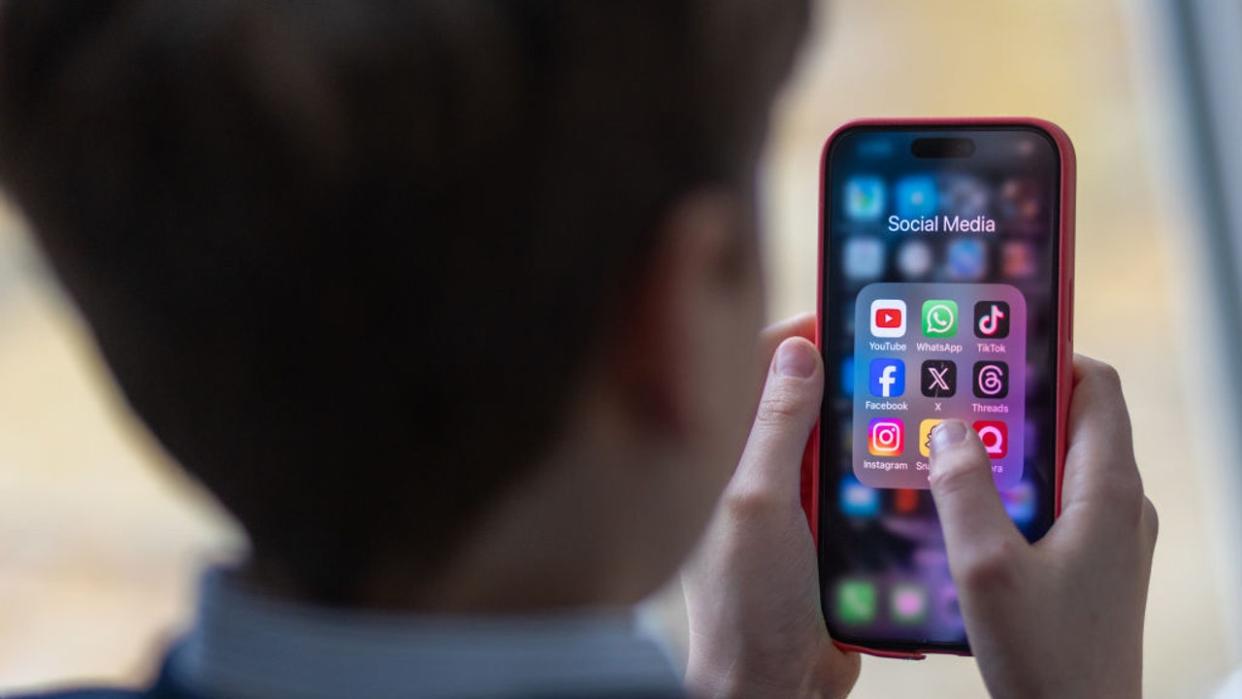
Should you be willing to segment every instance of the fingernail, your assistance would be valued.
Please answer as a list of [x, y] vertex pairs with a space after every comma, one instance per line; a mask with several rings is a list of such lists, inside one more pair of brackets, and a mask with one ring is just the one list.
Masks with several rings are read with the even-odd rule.
[[936, 425], [931, 434], [931, 448], [933, 453], [938, 450], [949, 448], [962, 442], [967, 437], [967, 428], [963, 422], [955, 420], [947, 420]]
[[813, 375], [816, 369], [816, 358], [814, 354], [815, 350], [808, 343], [794, 339], [782, 343], [778, 349], [776, 364], [776, 372], [783, 376], [797, 378], [808, 378]]

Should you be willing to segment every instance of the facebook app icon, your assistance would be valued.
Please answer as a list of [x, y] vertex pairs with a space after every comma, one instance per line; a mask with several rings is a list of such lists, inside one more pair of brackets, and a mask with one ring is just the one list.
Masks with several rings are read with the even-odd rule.
[[870, 364], [870, 391], [873, 396], [888, 398], [901, 396], [904, 392], [905, 380], [905, 368], [903, 360], [881, 358], [872, 360]]

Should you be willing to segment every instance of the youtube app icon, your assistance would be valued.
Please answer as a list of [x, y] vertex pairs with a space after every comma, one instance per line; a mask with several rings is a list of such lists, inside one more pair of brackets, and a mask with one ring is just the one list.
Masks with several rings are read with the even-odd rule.
[[878, 299], [872, 302], [870, 311], [871, 327], [871, 336], [883, 338], [894, 338], [903, 337], [906, 332], [906, 305], [904, 301], [891, 299]]

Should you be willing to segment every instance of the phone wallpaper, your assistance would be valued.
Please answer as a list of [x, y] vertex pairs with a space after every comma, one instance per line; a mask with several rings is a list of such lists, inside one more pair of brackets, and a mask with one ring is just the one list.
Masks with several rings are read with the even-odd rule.
[[[993, 474], [1008, 514], [1031, 541], [1051, 527], [1054, 509], [1057, 247], [1059, 156], [1053, 140], [1035, 128], [1011, 126], [943, 129], [856, 126], [835, 138], [825, 163], [823, 324], [821, 341], [829, 374], [821, 423], [820, 559], [824, 610], [830, 630], [838, 641], [886, 649], [962, 649], [967, 640], [928, 483], [928, 435], [940, 419], [962, 419], [977, 430], [993, 460]], [[946, 138], [970, 140], [973, 152], [952, 157], [918, 157], [913, 144]]]

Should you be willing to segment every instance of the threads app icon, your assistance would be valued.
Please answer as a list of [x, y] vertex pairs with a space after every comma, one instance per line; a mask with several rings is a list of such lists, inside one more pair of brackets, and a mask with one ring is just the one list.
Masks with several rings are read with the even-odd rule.
[[1009, 383], [1009, 372], [1007, 363], [996, 361], [981, 361], [974, 364], [973, 379], [974, 395], [979, 398], [990, 399], [1003, 399], [1008, 395]]

